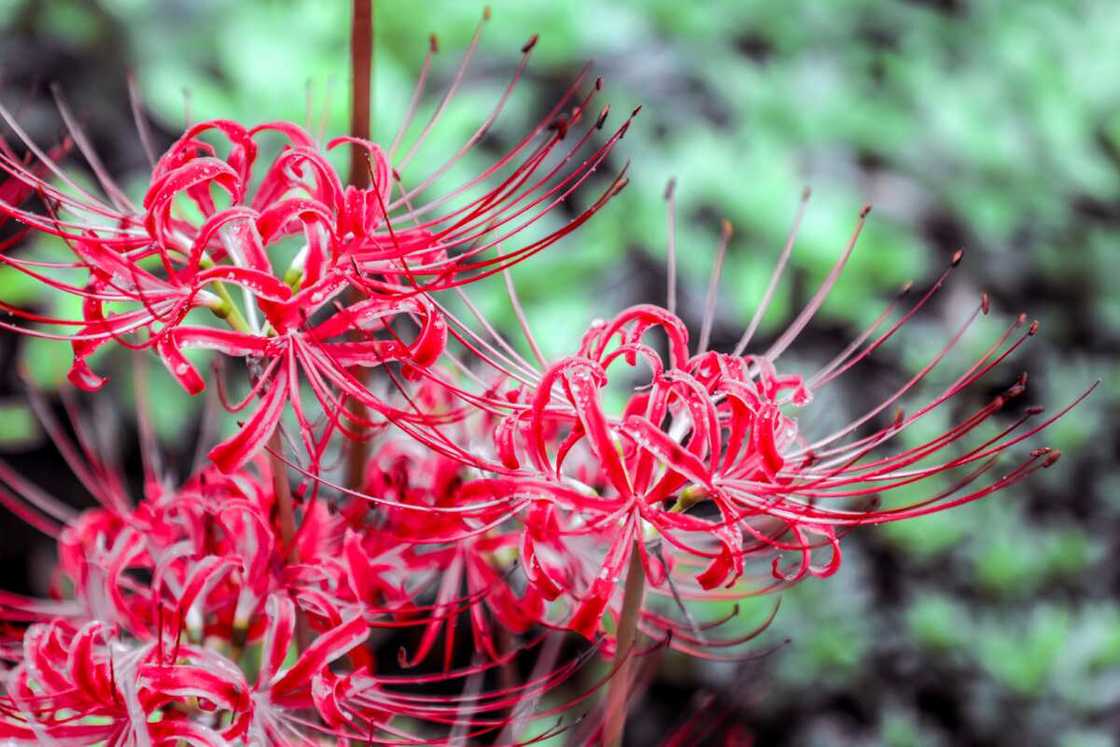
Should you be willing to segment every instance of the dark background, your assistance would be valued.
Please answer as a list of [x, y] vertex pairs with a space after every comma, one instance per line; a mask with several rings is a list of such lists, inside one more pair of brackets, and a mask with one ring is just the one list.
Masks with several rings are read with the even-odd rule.
[[[449, 156], [489, 111], [530, 33], [541, 32], [534, 63], [489, 143], [457, 172], [465, 173], [525, 129], [589, 57], [606, 80], [605, 97], [621, 112], [643, 103], [644, 111], [610, 164], [633, 158], [632, 186], [580, 234], [517, 270], [518, 285], [547, 352], [557, 355], [574, 346], [572, 331], [631, 302], [661, 299], [664, 285], [664, 181], [678, 177], [684, 316], [697, 326], [720, 217], [735, 223], [715, 329], [716, 345], [733, 344], [765, 285], [804, 184], [815, 192], [787, 282], [763, 328], [763, 342], [774, 338], [829, 269], [865, 200], [874, 204], [871, 222], [841, 283], [791, 357], [791, 364], [829, 356], [850, 340], [903, 281], [930, 282], [957, 248], [967, 248], [966, 262], [936, 303], [868, 368], [817, 402], [806, 430], [823, 430], [905, 379], [988, 290], [994, 311], [938, 380], [942, 383], [986, 347], [997, 327], [1025, 310], [1043, 325], [1027, 352], [991, 381], [991, 394], [1013, 381], [1021, 367], [1032, 372], [1027, 404], [1059, 407], [1101, 377], [1101, 390], [1037, 442], [1062, 448], [1066, 456], [1055, 468], [982, 503], [893, 527], [863, 529], [848, 539], [841, 573], [788, 592], [767, 643], [792, 642], [760, 661], [735, 667], [664, 659], [634, 719], [629, 741], [647, 745], [691, 717], [725, 735], [736, 723], [764, 745], [1115, 745], [1120, 731], [1120, 575], [1117, 570], [1120, 482], [1116, 469], [1120, 324], [1120, 5], [1109, 0], [945, 2], [496, 2], [475, 64], [436, 138]], [[127, 75], [135, 74], [163, 146], [192, 118], [307, 119], [306, 90], [313, 91], [312, 124], [341, 135], [347, 119], [347, 2], [0, 0], [0, 99], [42, 144], [63, 134], [47, 85], [59, 83], [112, 173], [142, 192], [144, 159], [128, 107]], [[441, 36], [435, 83], [447, 82], [482, 10], [460, 0], [401, 3], [378, 2], [374, 137], [391, 138], [432, 30]], [[41, 436], [16, 384], [17, 363], [52, 398], [69, 362], [65, 345], [3, 337], [0, 435], [7, 461], [77, 504], [85, 500]], [[52, 550], [11, 517], [0, 520], [5, 589], [41, 591]], [[173, 462], [186, 463], [199, 409], [163, 377], [152, 375], [154, 419]], [[135, 466], [127, 375], [115, 378], [101, 427], [117, 421], [123, 463]], [[6, 302], [45, 305], [40, 290], [3, 267], [0, 294]], [[499, 294], [484, 290], [481, 304], [504, 326], [513, 322]], [[108, 356], [99, 366], [124, 371], [127, 359]]]

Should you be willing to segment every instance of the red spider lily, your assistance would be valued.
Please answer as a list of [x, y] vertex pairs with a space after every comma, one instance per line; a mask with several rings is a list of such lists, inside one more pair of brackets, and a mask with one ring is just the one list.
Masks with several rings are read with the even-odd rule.
[[[493, 628], [525, 633], [539, 620], [529, 592], [517, 597], [510, 583], [516, 532], [483, 524], [491, 518], [473, 510], [458, 517], [423, 514], [426, 506], [452, 507], [475, 499], [461, 496], [463, 466], [437, 454], [412, 462], [423, 450], [389, 441], [371, 459], [367, 482], [399, 507], [371, 513], [365, 497], [345, 497], [331, 510], [312, 490], [301, 493], [301, 527], [289, 546], [284, 546], [275, 509], [269, 461], [262, 458], [229, 475], [210, 467], [175, 489], [148, 463], [146, 496], [133, 506], [123, 481], [75, 412], [75, 439], [41, 407], [45, 425], [100, 505], [77, 514], [0, 463], [5, 502], [59, 542], [59, 562], [52, 601], [5, 594], [0, 600], [0, 618], [17, 625], [4, 628], [0, 654], [15, 664], [10, 685], [0, 703], [0, 736], [85, 743], [117, 739], [138, 743], [220, 745], [256, 740], [270, 744], [315, 744], [319, 738], [366, 739], [376, 733], [413, 744], [432, 742], [396, 723], [400, 717], [428, 723], [427, 730], [479, 735], [506, 729], [526, 706], [569, 679], [589, 658], [587, 654], [491, 690], [479, 691], [480, 682], [498, 668], [514, 677], [513, 660], [541, 643], [541, 634], [516, 648]], [[443, 627], [451, 646], [456, 615], [468, 611], [477, 644], [490, 660], [434, 673], [374, 672], [366, 642], [375, 631], [422, 630], [421, 642], [406, 670], [422, 662]], [[461, 684], [464, 693], [435, 699], [422, 693], [434, 684]], [[244, 662], [248, 652], [262, 663], [251, 675]]]
[[[676, 646], [692, 653], [710, 643], [687, 613], [685, 603], [692, 598], [728, 598], [778, 589], [809, 576], [829, 576], [840, 566], [840, 535], [852, 526], [902, 520], [980, 499], [1056, 462], [1059, 453], [1038, 448], [1000, 478], [985, 480], [1002, 453], [1041, 431], [1087, 396], [1039, 423], [1040, 408], [1032, 408], [992, 436], [981, 427], [1026, 387], [1025, 374], [1013, 387], [935, 437], [913, 447], [889, 449], [894, 439], [944, 404], [969, 389], [1024, 344], [1038, 328], [1020, 317], [969, 367], [931, 400], [875, 429], [865, 428], [914, 390], [960, 340], [970, 324], [989, 310], [987, 297], [931, 361], [886, 400], [833, 433], [811, 440], [801, 435], [797, 423], [810, 421], [813, 395], [862, 362], [894, 336], [946, 280], [951, 267], [908, 309], [898, 297], [854, 342], [812, 376], [780, 374], [779, 358], [823, 303], [854, 248], [866, 211], [832, 271], [788, 329], [760, 354], [744, 355], [793, 247], [792, 232], [763, 302], [733, 354], [707, 351], [715, 294], [710, 293], [699, 347], [692, 350], [684, 321], [665, 309], [640, 305], [590, 327], [575, 354], [536, 371], [523, 358], [504, 366], [493, 350], [513, 350], [504, 340], [483, 344], [488, 338], [456, 321], [453, 325], [504, 378], [523, 381], [515, 395], [484, 400], [487, 408], [508, 413], [494, 433], [493, 452], [500, 459], [502, 475], [483, 481], [490, 496], [526, 506], [520, 558], [528, 581], [545, 599], [566, 601], [562, 624], [589, 637], [612, 628], [602, 626], [605, 615], [620, 616], [622, 595], [619, 581], [636, 547], [655, 598], [641, 615], [640, 628], [653, 637], [670, 633]], [[948, 475], [950, 487], [904, 507], [878, 508], [879, 501], [897, 489], [934, 480]], [[617, 415], [606, 410], [602, 393], [609, 389], [624, 398]], [[730, 231], [726, 231], [712, 280], [714, 288]], [[649, 334], [655, 329], [664, 336], [664, 355]], [[750, 571], [754, 559], [765, 560], [765, 573]], [[522, 316], [522, 326], [536, 351], [528, 325]]]
[[[8, 739], [48, 744], [93, 744], [98, 743], [152, 745], [185, 743], [209, 747], [226, 743], [217, 731], [191, 716], [202, 713], [215, 722], [227, 714], [237, 716], [249, 708], [249, 689], [239, 669], [213, 651], [187, 644], [180, 647], [175, 662], [160, 661], [153, 644], [137, 644], [121, 638], [109, 625], [93, 620], [77, 628], [63, 621], [33, 625], [23, 637], [23, 654], [9, 678], [0, 712], [0, 735]], [[156, 722], [149, 717], [157, 712], [165, 716]]]
[[[251, 628], [271, 591], [292, 588], [284, 557], [314, 558], [328, 552], [331, 521], [323, 504], [308, 504], [302, 530], [290, 548], [278, 541], [268, 463], [259, 459], [253, 469], [226, 476], [211, 467], [176, 490], [159, 481], [151, 481], [146, 498], [137, 505], [115, 490], [109, 495], [95, 489], [101, 480], [85, 482], [102, 505], [79, 514], [26, 483], [8, 481], [38, 519], [35, 524], [59, 541], [59, 564], [53, 586], [55, 597], [71, 599], [50, 603], [7, 595], [0, 607], [0, 617], [11, 620], [67, 619], [77, 623], [90, 619], [102, 621], [139, 642], [159, 641], [162, 656], [185, 637], [198, 641], [212, 634], [240, 641], [259, 638], [261, 627]], [[100, 477], [114, 474], [94, 449], [83, 449], [83, 464]], [[64, 453], [76, 450], [72, 441], [58, 441]], [[137, 571], [151, 578], [151, 583], [136, 583]]]
[[[375, 532], [354, 522], [347, 538], [347, 552], [363, 552], [358, 545], [400, 549], [403, 561], [415, 577], [428, 579], [427, 585], [435, 587], [434, 604], [413, 616], [406, 607], [400, 611], [405, 617], [418, 617], [425, 630], [414, 652], [406, 658], [411, 667], [426, 659], [443, 630], [443, 667], [450, 671], [458, 616], [466, 610], [476, 649], [495, 662], [508, 654], [496, 639], [495, 624], [505, 638], [528, 632], [541, 619], [542, 603], [534, 588], [517, 589], [520, 578], [511, 572], [522, 529], [512, 518], [509, 506], [489, 504], [469, 481], [463, 464], [440, 454], [389, 442], [381, 445], [369, 464], [365, 492], [382, 498], [375, 515], [378, 525]], [[364, 504], [364, 499], [355, 497], [352, 507]], [[360, 559], [350, 567], [363, 566]], [[417, 591], [425, 586], [413, 584]]]
[[[247, 360], [265, 373], [254, 385], [271, 393], [260, 399], [242, 431], [212, 454], [223, 470], [237, 469], [267, 441], [287, 403], [291, 403], [308, 454], [317, 455], [314, 431], [293, 390], [306, 382], [330, 417], [330, 430], [361, 431], [371, 424], [338, 403], [355, 397], [381, 415], [405, 417], [368, 393], [348, 372], [355, 366], [378, 366], [400, 360], [410, 369], [430, 365], [442, 353], [445, 332], [425, 292], [451, 288], [494, 273], [551, 245], [589, 219], [625, 182], [620, 175], [593, 204], [557, 229], [508, 249], [527, 230], [575, 193], [602, 164], [628, 127], [629, 120], [598, 144], [594, 141], [608, 114], [605, 108], [594, 121], [584, 116], [601, 86], [598, 81], [582, 96], [582, 73], [538, 124], [480, 175], [439, 196], [429, 197], [441, 176], [465, 157], [496, 122], [528, 61], [535, 39], [525, 46], [521, 63], [492, 113], [448, 162], [407, 188], [402, 177], [442, 117], [459, 86], [479, 39], [477, 34], [448, 91], [418, 137], [404, 150], [435, 50], [433, 42], [408, 113], [388, 148], [346, 136], [321, 145], [302, 128], [284, 121], [249, 127], [225, 119], [191, 126], [154, 165], [143, 203], [136, 207], [106, 173], [64, 103], [58, 105], [74, 141], [99, 180], [104, 198], [83, 189], [29, 139], [5, 109], [0, 113], [37, 160], [28, 166], [6, 147], [0, 151], [0, 169], [9, 176], [0, 193], [0, 215], [15, 218], [33, 230], [63, 239], [74, 261], [60, 264], [3, 254], [0, 260], [58, 291], [83, 298], [81, 321], [3, 307], [25, 321], [77, 327], [72, 334], [54, 334], [1, 323], [5, 328], [73, 342], [72, 383], [91, 391], [106, 381], [90, 369], [86, 359], [107, 342], [158, 350], [171, 373], [189, 393], [198, 393], [206, 383], [183, 356], [182, 348], [202, 347]], [[344, 185], [326, 156], [339, 145], [352, 145], [365, 152], [371, 177], [367, 189]], [[414, 343], [404, 344], [391, 327], [397, 318], [416, 320], [421, 329]], [[208, 310], [234, 327], [228, 331], [187, 321], [196, 310]], [[262, 139], [284, 141], [272, 160], [262, 160]], [[46, 208], [39, 213], [19, 204], [34, 193]]]

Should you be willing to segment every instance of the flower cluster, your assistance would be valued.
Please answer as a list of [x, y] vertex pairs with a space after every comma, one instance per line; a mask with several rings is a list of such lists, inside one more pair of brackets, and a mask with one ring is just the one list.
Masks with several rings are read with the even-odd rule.
[[[100, 506], [78, 513], [2, 466], [0, 501], [58, 542], [59, 563], [49, 600], [0, 596], [6, 670], [0, 706], [0, 738], [46, 743], [193, 744], [436, 743], [482, 736], [505, 744], [546, 739], [633, 655], [664, 646], [692, 656], [735, 659], [770, 621], [725, 627], [740, 600], [838, 570], [843, 534], [858, 525], [907, 519], [982, 498], [1054, 463], [1058, 452], [1037, 448], [993, 480], [998, 457], [1054, 422], [1036, 407], [993, 429], [990, 420], [1026, 387], [1026, 377], [937, 433], [903, 447], [914, 426], [967, 392], [1037, 332], [1021, 316], [947, 386], [906, 413], [898, 408], [989, 308], [985, 295], [944, 347], [890, 395], [834, 431], [814, 434], [814, 397], [886, 345], [946, 281], [952, 266], [910, 304], [902, 294], [831, 360], [810, 375], [784, 372], [781, 357], [820, 308], [855, 247], [867, 210], [830, 274], [785, 330], [764, 349], [747, 353], [793, 248], [796, 224], [754, 318], [733, 351], [709, 351], [714, 292], [696, 345], [670, 294], [667, 306], [639, 305], [593, 323], [558, 361], [543, 356], [507, 274], [507, 289], [534, 361], [479, 314], [467, 322], [454, 309], [477, 311], [462, 286], [505, 271], [574, 231], [625, 185], [623, 174], [550, 231], [533, 228], [600, 170], [629, 125], [603, 130], [608, 114], [586, 115], [600, 85], [577, 80], [542, 121], [475, 179], [432, 197], [440, 178], [491, 128], [510, 92], [453, 159], [408, 187], [402, 176], [463, 78], [460, 74], [415, 143], [401, 154], [415, 105], [389, 147], [345, 136], [322, 145], [290, 122], [249, 127], [225, 119], [194, 124], [153, 164], [149, 186], [138, 207], [109, 177], [64, 106], [72, 142], [47, 154], [0, 108], [32, 157], [0, 147], [0, 215], [63, 241], [71, 260], [51, 263], [6, 244], [0, 261], [81, 302], [81, 319], [67, 319], [2, 304], [18, 320], [0, 326], [71, 343], [73, 384], [91, 392], [106, 383], [89, 357], [106, 345], [154, 352], [185, 391], [197, 395], [208, 382], [183, 351], [201, 347], [244, 361], [243, 400], [222, 402], [243, 421], [232, 437], [210, 447], [209, 462], [179, 486], [148, 464], [143, 497], [134, 502], [75, 415], [76, 439], [44, 412], [61, 450]], [[360, 153], [369, 174], [363, 185], [343, 184], [327, 155], [340, 145]], [[56, 163], [69, 147], [83, 153], [104, 194], [85, 189]], [[344, 480], [328, 455], [358, 455], [357, 480]], [[727, 618], [697, 620], [695, 602], [726, 602]], [[924, 497], [902, 505], [880, 499], [925, 484]], [[586, 663], [610, 661], [605, 676], [574, 678]], [[731, 235], [725, 229], [712, 286]]]
[[[144, 500], [133, 506], [119, 490], [100, 490], [95, 477], [89, 485], [102, 505], [77, 515], [37, 500], [34, 490], [25, 496], [46, 511], [39, 528], [57, 538], [60, 559], [50, 601], [7, 596], [0, 607], [6, 620], [31, 623], [7, 650], [17, 664], [8, 674], [3, 735], [16, 739], [155, 742], [293, 744], [309, 741], [306, 732], [365, 739], [372, 734], [401, 734], [392, 717], [458, 724], [473, 731], [491, 731], [510, 707], [567, 679], [577, 668], [575, 661], [489, 698], [449, 698], [435, 705], [414, 691], [436, 680], [470, 679], [511, 661], [514, 652], [499, 650], [489, 619], [511, 633], [527, 632], [537, 619], [532, 605], [511, 588], [507, 572], [495, 559], [512, 540], [508, 532], [470, 532], [477, 515], [434, 523], [416, 519], [427, 508], [453, 505], [457, 482], [454, 467], [445, 462], [413, 463], [411, 455], [388, 448], [379, 453], [369, 475], [393, 509], [376, 513], [363, 498], [332, 504], [311, 497], [303, 504], [300, 531], [287, 545], [281, 537], [268, 459], [261, 458], [229, 475], [209, 466], [178, 488], [152, 481]], [[427, 659], [440, 626], [450, 626], [441, 674], [374, 674], [373, 637], [404, 629], [422, 630], [415, 653], [400, 655], [410, 669]], [[469, 609], [476, 641], [489, 659], [455, 669], [450, 659], [456, 614]], [[95, 452], [85, 452], [82, 466], [97, 475], [113, 473]], [[348, 672], [338, 675], [330, 665], [343, 661]], [[61, 441], [66, 452], [80, 447]]]

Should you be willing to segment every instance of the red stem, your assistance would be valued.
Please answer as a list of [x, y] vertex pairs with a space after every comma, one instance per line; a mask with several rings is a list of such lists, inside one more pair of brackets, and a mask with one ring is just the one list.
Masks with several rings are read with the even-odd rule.
[[[351, 107], [350, 136], [369, 141], [371, 133], [371, 107], [373, 40], [373, 9], [372, 0], [353, 0], [352, 9], [351, 58]], [[369, 172], [362, 147], [352, 144], [348, 183], [362, 190], [369, 186]]]
[[287, 473], [287, 466], [281, 458], [283, 446], [278, 425], [269, 440], [268, 447], [274, 494], [280, 527], [281, 539], [287, 552], [289, 561], [294, 561], [296, 557], [296, 551], [293, 542], [296, 532], [294, 505]]
[[[373, 0], [353, 0], [352, 7], [351, 58], [351, 107], [350, 136], [368, 141], [371, 136], [373, 33]], [[369, 442], [362, 437], [351, 442], [347, 456], [345, 485], [352, 490], [362, 490], [365, 466], [369, 456]], [[360, 189], [366, 189], [370, 183], [370, 173], [363, 149], [357, 145], [352, 145], [348, 180], [348, 184]], [[365, 420], [368, 414], [365, 404], [354, 402], [351, 407], [357, 422]], [[356, 367], [350, 372], [364, 384], [367, 378], [368, 368]]]
[[621, 747], [629, 705], [630, 687], [632, 679], [633, 656], [645, 585], [645, 573], [637, 540], [631, 552], [624, 590], [623, 606], [620, 613], [616, 639], [616, 656], [625, 657], [609, 684], [602, 744], [606, 747]]

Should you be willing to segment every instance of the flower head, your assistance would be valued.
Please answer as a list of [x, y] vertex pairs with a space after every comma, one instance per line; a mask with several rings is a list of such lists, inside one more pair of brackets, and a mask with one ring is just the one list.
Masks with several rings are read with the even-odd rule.
[[[411, 109], [388, 146], [343, 136], [322, 144], [298, 125], [278, 121], [252, 127], [224, 119], [193, 124], [153, 165], [146, 192], [138, 206], [109, 177], [63, 101], [59, 106], [77, 147], [97, 177], [103, 195], [84, 188], [28, 137], [5, 109], [0, 112], [35, 159], [29, 164], [7, 146], [0, 150], [0, 169], [7, 177], [0, 192], [0, 215], [18, 220], [33, 231], [61, 238], [73, 257], [68, 263], [47, 262], [5, 251], [0, 260], [55, 290], [82, 298], [82, 319], [61, 318], [5, 307], [28, 322], [62, 325], [75, 331], [60, 335], [3, 323], [6, 329], [71, 341], [75, 358], [68, 377], [78, 387], [94, 391], [106, 382], [87, 362], [95, 351], [108, 343], [158, 351], [172, 376], [192, 395], [207, 383], [182, 352], [199, 347], [250, 361], [256, 372], [251, 414], [241, 432], [214, 452], [215, 461], [226, 470], [238, 468], [263, 445], [290, 403], [308, 454], [317, 455], [315, 432], [292, 387], [309, 386], [330, 420], [330, 430], [361, 431], [370, 424], [338, 402], [355, 398], [387, 419], [411, 418], [374, 397], [351, 372], [399, 361], [407, 372], [432, 365], [443, 351], [447, 333], [427, 294], [493, 274], [551, 245], [587, 220], [620, 188], [620, 176], [590, 206], [554, 229], [524, 238], [540, 220], [570, 198], [601, 165], [628, 127], [629, 119], [599, 143], [595, 138], [607, 119], [606, 107], [593, 119], [587, 114], [601, 84], [586, 87], [580, 74], [541, 121], [482, 173], [435, 196], [441, 176], [473, 149], [498, 118], [526, 65], [535, 40], [525, 46], [521, 63], [494, 110], [449, 161], [410, 184], [404, 175], [450, 104], [474, 51], [473, 44], [431, 120], [405, 149], [435, 47], [429, 52]], [[368, 168], [367, 186], [345, 185], [327, 156], [342, 146], [352, 147]], [[413, 320], [419, 328], [413, 341], [402, 340], [400, 321]], [[23, 205], [30, 196], [38, 197], [39, 210]]]
[[[497, 368], [502, 380], [516, 382], [508, 396], [487, 398], [488, 418], [499, 418], [491, 443], [493, 478], [479, 480], [494, 498], [504, 496], [525, 524], [520, 556], [528, 584], [546, 599], [561, 601], [557, 623], [593, 638], [617, 627], [623, 598], [620, 580], [637, 552], [653, 597], [639, 624], [651, 637], [674, 635], [674, 645], [690, 651], [702, 640], [683, 603], [692, 598], [740, 596], [777, 590], [809, 576], [830, 576], [840, 567], [842, 535], [855, 526], [903, 520], [973, 501], [1005, 488], [1058, 460], [1058, 452], [1036, 448], [1000, 477], [990, 478], [1000, 456], [1061, 418], [1089, 392], [1050, 418], [1033, 406], [993, 434], [984, 426], [1026, 388], [1027, 376], [939, 433], [911, 447], [895, 446], [915, 425], [971, 390], [1035, 334], [1039, 326], [1020, 316], [951, 384], [907, 413], [897, 407], [944, 359], [991, 304], [984, 295], [964, 323], [915, 375], [862, 415], [832, 431], [811, 437], [815, 395], [864, 363], [922, 309], [961, 259], [960, 252], [932, 286], [906, 307], [909, 285], [855, 341], [811, 375], [783, 373], [781, 358], [824, 301], [851, 254], [867, 214], [866, 208], [832, 271], [791, 324], [765, 351], [745, 353], [793, 246], [792, 233], [763, 302], [735, 350], [725, 353], [707, 350], [715, 293], [710, 293], [699, 345], [692, 345], [685, 322], [666, 308], [648, 305], [627, 308], [609, 321], [595, 320], [571, 355], [535, 368], [524, 359]], [[926, 497], [898, 506], [892, 494], [929, 485]], [[486, 352], [491, 329], [475, 334], [479, 357], [494, 365], [499, 358]], [[712, 281], [714, 287], [731, 232], [726, 227]]]

